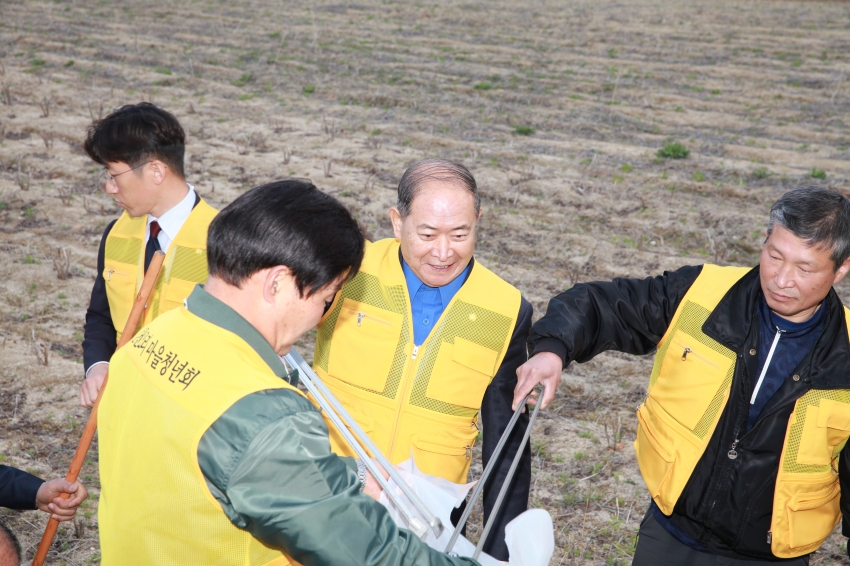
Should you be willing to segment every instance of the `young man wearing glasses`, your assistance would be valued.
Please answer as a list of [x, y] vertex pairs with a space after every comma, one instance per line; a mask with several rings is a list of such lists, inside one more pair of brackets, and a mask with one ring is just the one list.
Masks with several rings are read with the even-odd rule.
[[[185, 132], [174, 116], [150, 103], [141, 103], [122, 107], [90, 126], [84, 146], [88, 155], [105, 169], [98, 183], [125, 212], [106, 227], [98, 253], [97, 274], [86, 316], [83, 346], [86, 377], [80, 392], [81, 406], [92, 407], [105, 377], [109, 362], [128, 317], [145, 272], [156, 250], [167, 253], [164, 264], [141, 325], [145, 325], [162, 313], [182, 305], [196, 283], [203, 283], [207, 277], [206, 239], [208, 226], [218, 212], [203, 201], [184, 177]], [[163, 352], [151, 351], [152, 356], [160, 356]]]

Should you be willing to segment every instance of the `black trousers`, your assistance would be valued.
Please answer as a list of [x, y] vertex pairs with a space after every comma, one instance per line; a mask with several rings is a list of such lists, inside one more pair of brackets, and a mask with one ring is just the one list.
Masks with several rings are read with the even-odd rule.
[[[677, 540], [662, 526], [657, 522], [650, 508], [644, 517], [640, 526], [636, 548], [632, 566], [763, 566], [772, 563], [758, 560], [742, 560], [701, 552], [691, 548]], [[792, 560], [784, 560], [775, 562], [793, 566], [809, 566], [809, 555]]]

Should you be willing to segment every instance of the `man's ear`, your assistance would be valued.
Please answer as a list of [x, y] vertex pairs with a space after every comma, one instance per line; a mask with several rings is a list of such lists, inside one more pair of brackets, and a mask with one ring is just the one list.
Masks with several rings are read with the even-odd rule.
[[394, 207], [389, 210], [389, 214], [390, 218], [393, 228], [394, 237], [399, 240], [401, 240], [403, 219], [400, 213], [396, 207]]
[[848, 258], [836, 271], [834, 280], [832, 285], [834, 285], [841, 281], [850, 270], [850, 258]]
[[153, 180], [154, 184], [159, 185], [165, 181], [166, 175], [168, 168], [169, 167], [159, 160], [152, 160], [149, 165], [153, 176]]
[[277, 294], [288, 292], [292, 284], [292, 272], [287, 266], [279, 265], [268, 270], [263, 280], [263, 296], [265, 301], [269, 303], [275, 303]]

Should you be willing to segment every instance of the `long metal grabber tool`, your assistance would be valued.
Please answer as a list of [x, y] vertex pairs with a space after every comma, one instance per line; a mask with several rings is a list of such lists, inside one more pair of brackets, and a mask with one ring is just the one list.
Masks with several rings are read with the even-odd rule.
[[[156, 251], [153, 256], [146, 272], [142, 283], [117, 345], [116, 350], [131, 340], [146, 309], [148, 300], [156, 283], [165, 255], [162, 251]], [[108, 373], [102, 384], [82, 434], [65, 479], [69, 482], [76, 482], [97, 428], [97, 411], [108, 381]], [[52, 518], [48, 522], [31, 566], [42, 566], [56, 533], [59, 522]], [[60, 496], [66, 499], [71, 495], [64, 493]]]
[[[470, 515], [475, 503], [480, 495], [489, 476], [495, 467], [501, 453], [531, 395], [530, 391], [523, 401], [518, 405], [499, 440], [487, 464], [468, 501], [467, 505], [458, 521], [445, 550], [446, 553], [450, 553]], [[478, 557], [494, 520], [497, 515], [507, 488], [510, 483], [530, 434], [531, 426], [537, 414], [540, 403], [538, 400], [528, 425], [523, 439], [506, 477], [481, 537], [473, 558]]]
[[[370, 451], [411, 502], [437, 537], [441, 536], [443, 528], [442, 522], [431, 511], [400, 475], [396, 469], [380, 451], [376, 445], [311, 368], [293, 348], [285, 358], [293, 367], [297, 367], [301, 370], [302, 380], [317, 400], [321, 397], [328, 403], [329, 407], [320, 404], [329, 415], [334, 423], [352, 447], [368, 466], [371, 460], [365, 450], [361, 456], [358, 446]], [[346, 427], [350, 427], [358, 439], [357, 446], [351, 443], [346, 434], [351, 432]], [[334, 413], [344, 424], [340, 427], [333, 418]], [[377, 480], [384, 478], [370, 469]], [[317, 390], [321, 395], [316, 394], [313, 389]], [[389, 497], [391, 492], [386, 492]]]

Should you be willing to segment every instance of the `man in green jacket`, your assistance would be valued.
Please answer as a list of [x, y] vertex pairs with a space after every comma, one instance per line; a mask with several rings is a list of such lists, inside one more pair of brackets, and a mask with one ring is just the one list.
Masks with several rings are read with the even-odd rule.
[[205, 286], [197, 286], [184, 305], [157, 318], [112, 357], [109, 382], [100, 405], [100, 460], [102, 492], [99, 514], [102, 564], [179, 566], [193, 564], [250, 565], [286, 565], [294, 561], [306, 565], [447, 565], [478, 564], [470, 559], [450, 557], [428, 547], [407, 530], [399, 529], [375, 498], [381, 492], [360, 462], [332, 454], [323, 417], [297, 388], [298, 372], [289, 372], [280, 359], [304, 333], [315, 326], [342, 283], [359, 269], [365, 243], [354, 218], [340, 203], [308, 183], [291, 180], [260, 186], [239, 197], [213, 220], [208, 235], [209, 278]]

